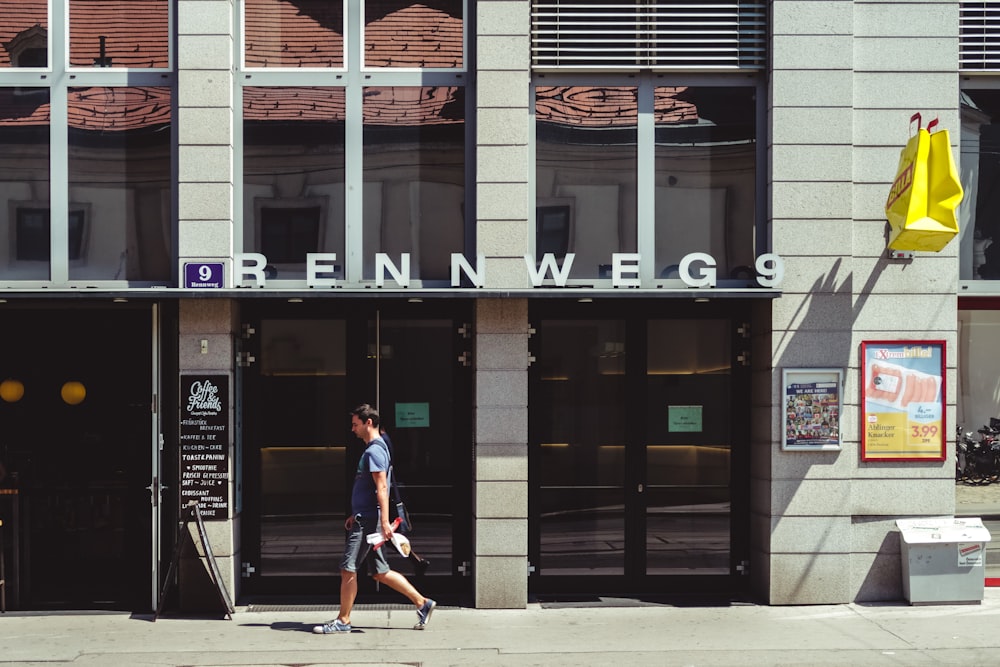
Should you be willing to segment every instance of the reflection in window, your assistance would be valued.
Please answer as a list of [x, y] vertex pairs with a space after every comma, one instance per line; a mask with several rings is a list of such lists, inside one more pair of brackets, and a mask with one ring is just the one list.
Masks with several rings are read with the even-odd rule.
[[[45, 217], [44, 241], [37, 224], [23, 223], [20, 231], [38, 240], [30, 241], [20, 236], [18, 226], [19, 209], [27, 206], [47, 209], [49, 198], [50, 152], [49, 148], [50, 120], [49, 92], [45, 89], [0, 88], [0, 281], [13, 280], [48, 280], [49, 274], [48, 216]], [[17, 261], [21, 252], [31, 257], [26, 261]]]
[[960, 280], [1000, 280], [1000, 200], [995, 196], [1000, 178], [1000, 117], [1000, 90], [968, 90], [961, 91], [961, 156], [960, 165], [961, 181], [964, 191], [964, 200], [958, 210], [960, 235]]
[[724, 398], [730, 395], [732, 350], [728, 322], [724, 320], [649, 320], [647, 333], [646, 414], [664, 416], [648, 420], [645, 467], [646, 574], [728, 574], [730, 570], [731, 456], [731, 409]]
[[1000, 311], [961, 309], [958, 313], [958, 352], [956, 423], [964, 431], [975, 431], [990, 423], [990, 419], [1000, 416], [1000, 396], [997, 391], [1000, 374], [1000, 358], [996, 353], [997, 342], [1000, 338]]
[[244, 55], [246, 67], [297, 68], [341, 68], [344, 62], [343, 3], [339, 0], [245, 0], [245, 24]]
[[69, 88], [68, 110], [69, 128], [69, 158], [68, 163], [70, 200], [88, 206], [91, 217], [88, 251], [82, 261], [70, 266], [69, 277], [74, 280], [122, 280], [164, 282], [171, 278], [171, 91], [164, 87]]
[[656, 153], [655, 234], [656, 277], [678, 278], [677, 268], [685, 255], [695, 252], [707, 253], [716, 260], [719, 278], [753, 277], [756, 168], [754, 89], [750, 88], [683, 87], [656, 87], [655, 92]]
[[[16, 210], [15, 259], [19, 261], [48, 261], [50, 254], [50, 218], [51, 212], [49, 208], [27, 207], [18, 206]], [[81, 208], [69, 211], [68, 228], [69, 241], [68, 252], [68, 260], [79, 260], [83, 257], [86, 240], [86, 214]]]
[[[575, 256], [570, 275], [572, 279], [608, 277], [613, 252], [635, 252], [637, 243], [636, 212], [637, 162], [637, 89], [628, 87], [540, 86], [535, 89], [536, 141], [536, 204], [545, 208], [554, 197], [571, 202], [575, 218], [568, 227], [573, 232], [566, 245]], [[537, 259], [542, 259], [536, 247]]]
[[0, 0], [0, 68], [15, 67], [47, 67], [48, 34], [47, 25], [48, 0]]
[[[246, 87], [243, 91], [244, 144], [243, 233], [245, 251], [262, 253], [268, 258], [268, 278], [304, 280], [306, 276], [306, 252], [336, 253], [339, 266], [345, 257], [344, 202], [344, 90], [335, 88], [310, 88]], [[341, 268], [335, 275], [326, 277], [344, 277]]]
[[540, 257], [551, 252], [556, 258], [562, 259], [570, 249], [572, 214], [572, 205], [560, 205], [540, 206], [536, 207], [536, 255]]
[[364, 63], [366, 67], [441, 68], [464, 68], [463, 37], [464, 21], [462, 0], [424, 0], [420, 3], [407, 0], [366, 0], [365, 7]]
[[169, 66], [169, 0], [69, 0], [69, 58], [71, 67], [165, 68]]
[[464, 151], [464, 89], [455, 87], [368, 87], [364, 94], [364, 226], [363, 239], [364, 279], [373, 279], [375, 253], [386, 253], [397, 268], [402, 269], [402, 253], [410, 254], [410, 277], [426, 281], [450, 281], [450, 254], [464, 252]]
[[536, 463], [538, 489], [533, 514], [540, 517], [540, 561], [536, 566], [542, 575], [623, 574], [625, 565], [625, 438], [628, 431], [625, 399], [628, 383], [624, 374], [626, 353], [626, 324], [619, 320], [541, 320], [539, 329], [541, 345], [537, 362], [541, 379], [532, 398], [549, 418], [539, 421], [532, 453]]

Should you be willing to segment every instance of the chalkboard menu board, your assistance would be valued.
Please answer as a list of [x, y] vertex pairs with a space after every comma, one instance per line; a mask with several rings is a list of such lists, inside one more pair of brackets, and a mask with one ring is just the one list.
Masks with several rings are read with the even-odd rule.
[[181, 380], [180, 461], [180, 506], [183, 510], [191, 500], [199, 502], [201, 516], [207, 520], [224, 520], [228, 518], [230, 502], [229, 475], [229, 418], [228, 375], [182, 375]]

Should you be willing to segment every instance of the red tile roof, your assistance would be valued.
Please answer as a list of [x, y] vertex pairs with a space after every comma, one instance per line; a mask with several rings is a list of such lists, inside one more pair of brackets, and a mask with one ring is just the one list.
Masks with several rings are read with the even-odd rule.
[[[445, 109], [450, 105], [461, 105], [463, 101], [459, 87], [367, 87], [364, 94], [364, 121], [366, 125], [417, 126], [452, 124], [463, 122], [464, 110]], [[323, 122], [343, 122], [345, 118], [344, 90], [337, 88], [290, 88], [244, 87], [244, 119], [253, 122], [293, 122], [300, 121]]]
[[78, 67], [93, 67], [100, 57], [100, 36], [105, 38], [105, 57], [111, 61], [109, 66], [137, 68], [163, 68], [168, 66], [168, 46], [170, 37], [168, 27], [168, 0], [70, 0], [70, 65]]
[[47, 24], [47, 0], [0, 0], [0, 67], [5, 68], [11, 66], [11, 57], [7, 47], [15, 37], [25, 31], [37, 25], [45, 28]]
[[245, 59], [247, 67], [307, 67], [316, 68], [343, 67], [343, 27], [342, 4], [339, 0], [245, 0]]
[[[331, 0], [246, 0], [245, 23], [245, 61], [247, 67], [343, 67], [344, 31], [341, 3]], [[422, 3], [398, 0], [366, 3], [365, 67], [382, 67], [463, 68], [463, 20], [460, 0], [427, 0]]]
[[[555, 86], [548, 87], [536, 87], [536, 117], [538, 121], [582, 127], [600, 128], [605, 127], [628, 127], [637, 125], [637, 89], [632, 87]], [[697, 122], [699, 109], [693, 104], [678, 98], [688, 87], [657, 87], [655, 91], [654, 109], [655, 123], [674, 123]]]
[[[170, 89], [165, 87], [96, 87], [70, 89], [68, 103], [68, 123], [71, 128], [98, 131], [118, 131], [161, 126], [170, 122]], [[0, 88], [0, 127], [27, 127], [48, 125], [50, 118], [50, 107], [47, 96], [27, 95], [23, 92], [30, 89]]]

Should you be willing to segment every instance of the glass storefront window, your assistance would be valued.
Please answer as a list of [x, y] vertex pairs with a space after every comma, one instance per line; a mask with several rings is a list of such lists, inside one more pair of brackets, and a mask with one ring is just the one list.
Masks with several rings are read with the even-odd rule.
[[1000, 150], [1000, 89], [963, 89], [961, 97], [961, 145], [960, 174], [965, 195], [959, 210], [960, 247], [960, 280], [1000, 280], [1000, 199], [994, 196], [995, 184], [1000, 175], [1000, 163], [996, 158]]
[[464, 68], [463, 42], [464, 18], [463, 0], [441, 0], [417, 2], [409, 2], [397, 0], [365, 0], [364, 63], [366, 67], [421, 68]]
[[164, 68], [169, 66], [169, 0], [69, 0], [69, 61], [71, 67], [92, 68]]
[[273, 279], [306, 279], [307, 253], [336, 253], [337, 258], [326, 278], [344, 278], [345, 242], [344, 89], [312, 87], [308, 88], [244, 87], [243, 92], [244, 140], [243, 232], [244, 246], [248, 251], [262, 253], [268, 260], [266, 274]]
[[628, 87], [540, 86], [535, 89], [536, 144], [536, 259], [540, 264], [545, 253], [552, 253], [559, 259], [569, 252], [574, 255], [570, 278], [610, 278], [612, 253], [636, 252], [637, 236], [637, 88]]
[[755, 113], [754, 88], [678, 87], [656, 87], [654, 107], [656, 130], [655, 244], [655, 275], [660, 278], [677, 278], [679, 265], [685, 255], [696, 252], [707, 253], [715, 259], [719, 277], [753, 278], [756, 169]]
[[48, 31], [47, 16], [48, 4], [47, 0], [0, 0], [0, 68], [46, 67], [48, 63]]
[[614, 253], [640, 253], [642, 265], [640, 273], [644, 280], [678, 280], [682, 258], [693, 253], [707, 253], [714, 261], [719, 280], [752, 281], [755, 276], [757, 200], [756, 88], [725, 86], [653, 86], [647, 80], [636, 87], [561, 85], [535, 86], [535, 256], [540, 266], [546, 254], [552, 254], [564, 269], [571, 254], [570, 280], [611, 279]]
[[1000, 418], [1000, 358], [996, 353], [997, 342], [1000, 338], [1000, 310], [971, 310], [963, 309], [959, 311], [958, 332], [958, 354], [956, 416], [956, 427], [975, 433], [978, 429], [990, 424], [990, 418]]
[[48, 280], [50, 272], [50, 194], [49, 190], [50, 158], [50, 115], [49, 90], [42, 88], [0, 88], [0, 218], [4, 223], [0, 228], [0, 280]]
[[245, 0], [244, 59], [248, 68], [341, 68], [344, 64], [344, 5], [338, 0]]
[[369, 87], [364, 90], [364, 226], [363, 237], [364, 279], [375, 278], [375, 253], [385, 253], [403, 274], [402, 253], [409, 253], [410, 278], [425, 281], [450, 281], [450, 254], [464, 252], [465, 178], [465, 95], [462, 87]]
[[69, 276], [71, 280], [103, 280], [168, 281], [172, 274], [171, 245], [171, 89], [163, 87], [95, 87], [68, 89], [69, 140], [68, 159], [70, 211], [68, 228]]

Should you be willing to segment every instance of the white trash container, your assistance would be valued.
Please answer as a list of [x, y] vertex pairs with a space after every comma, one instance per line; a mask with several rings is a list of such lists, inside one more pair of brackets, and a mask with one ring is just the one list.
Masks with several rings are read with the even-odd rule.
[[985, 543], [991, 541], [991, 535], [980, 518], [963, 518], [942, 517], [938, 518], [900, 519], [896, 521], [900, 534], [903, 591], [906, 599], [912, 604], [940, 604], [981, 603], [984, 597], [985, 579]]

